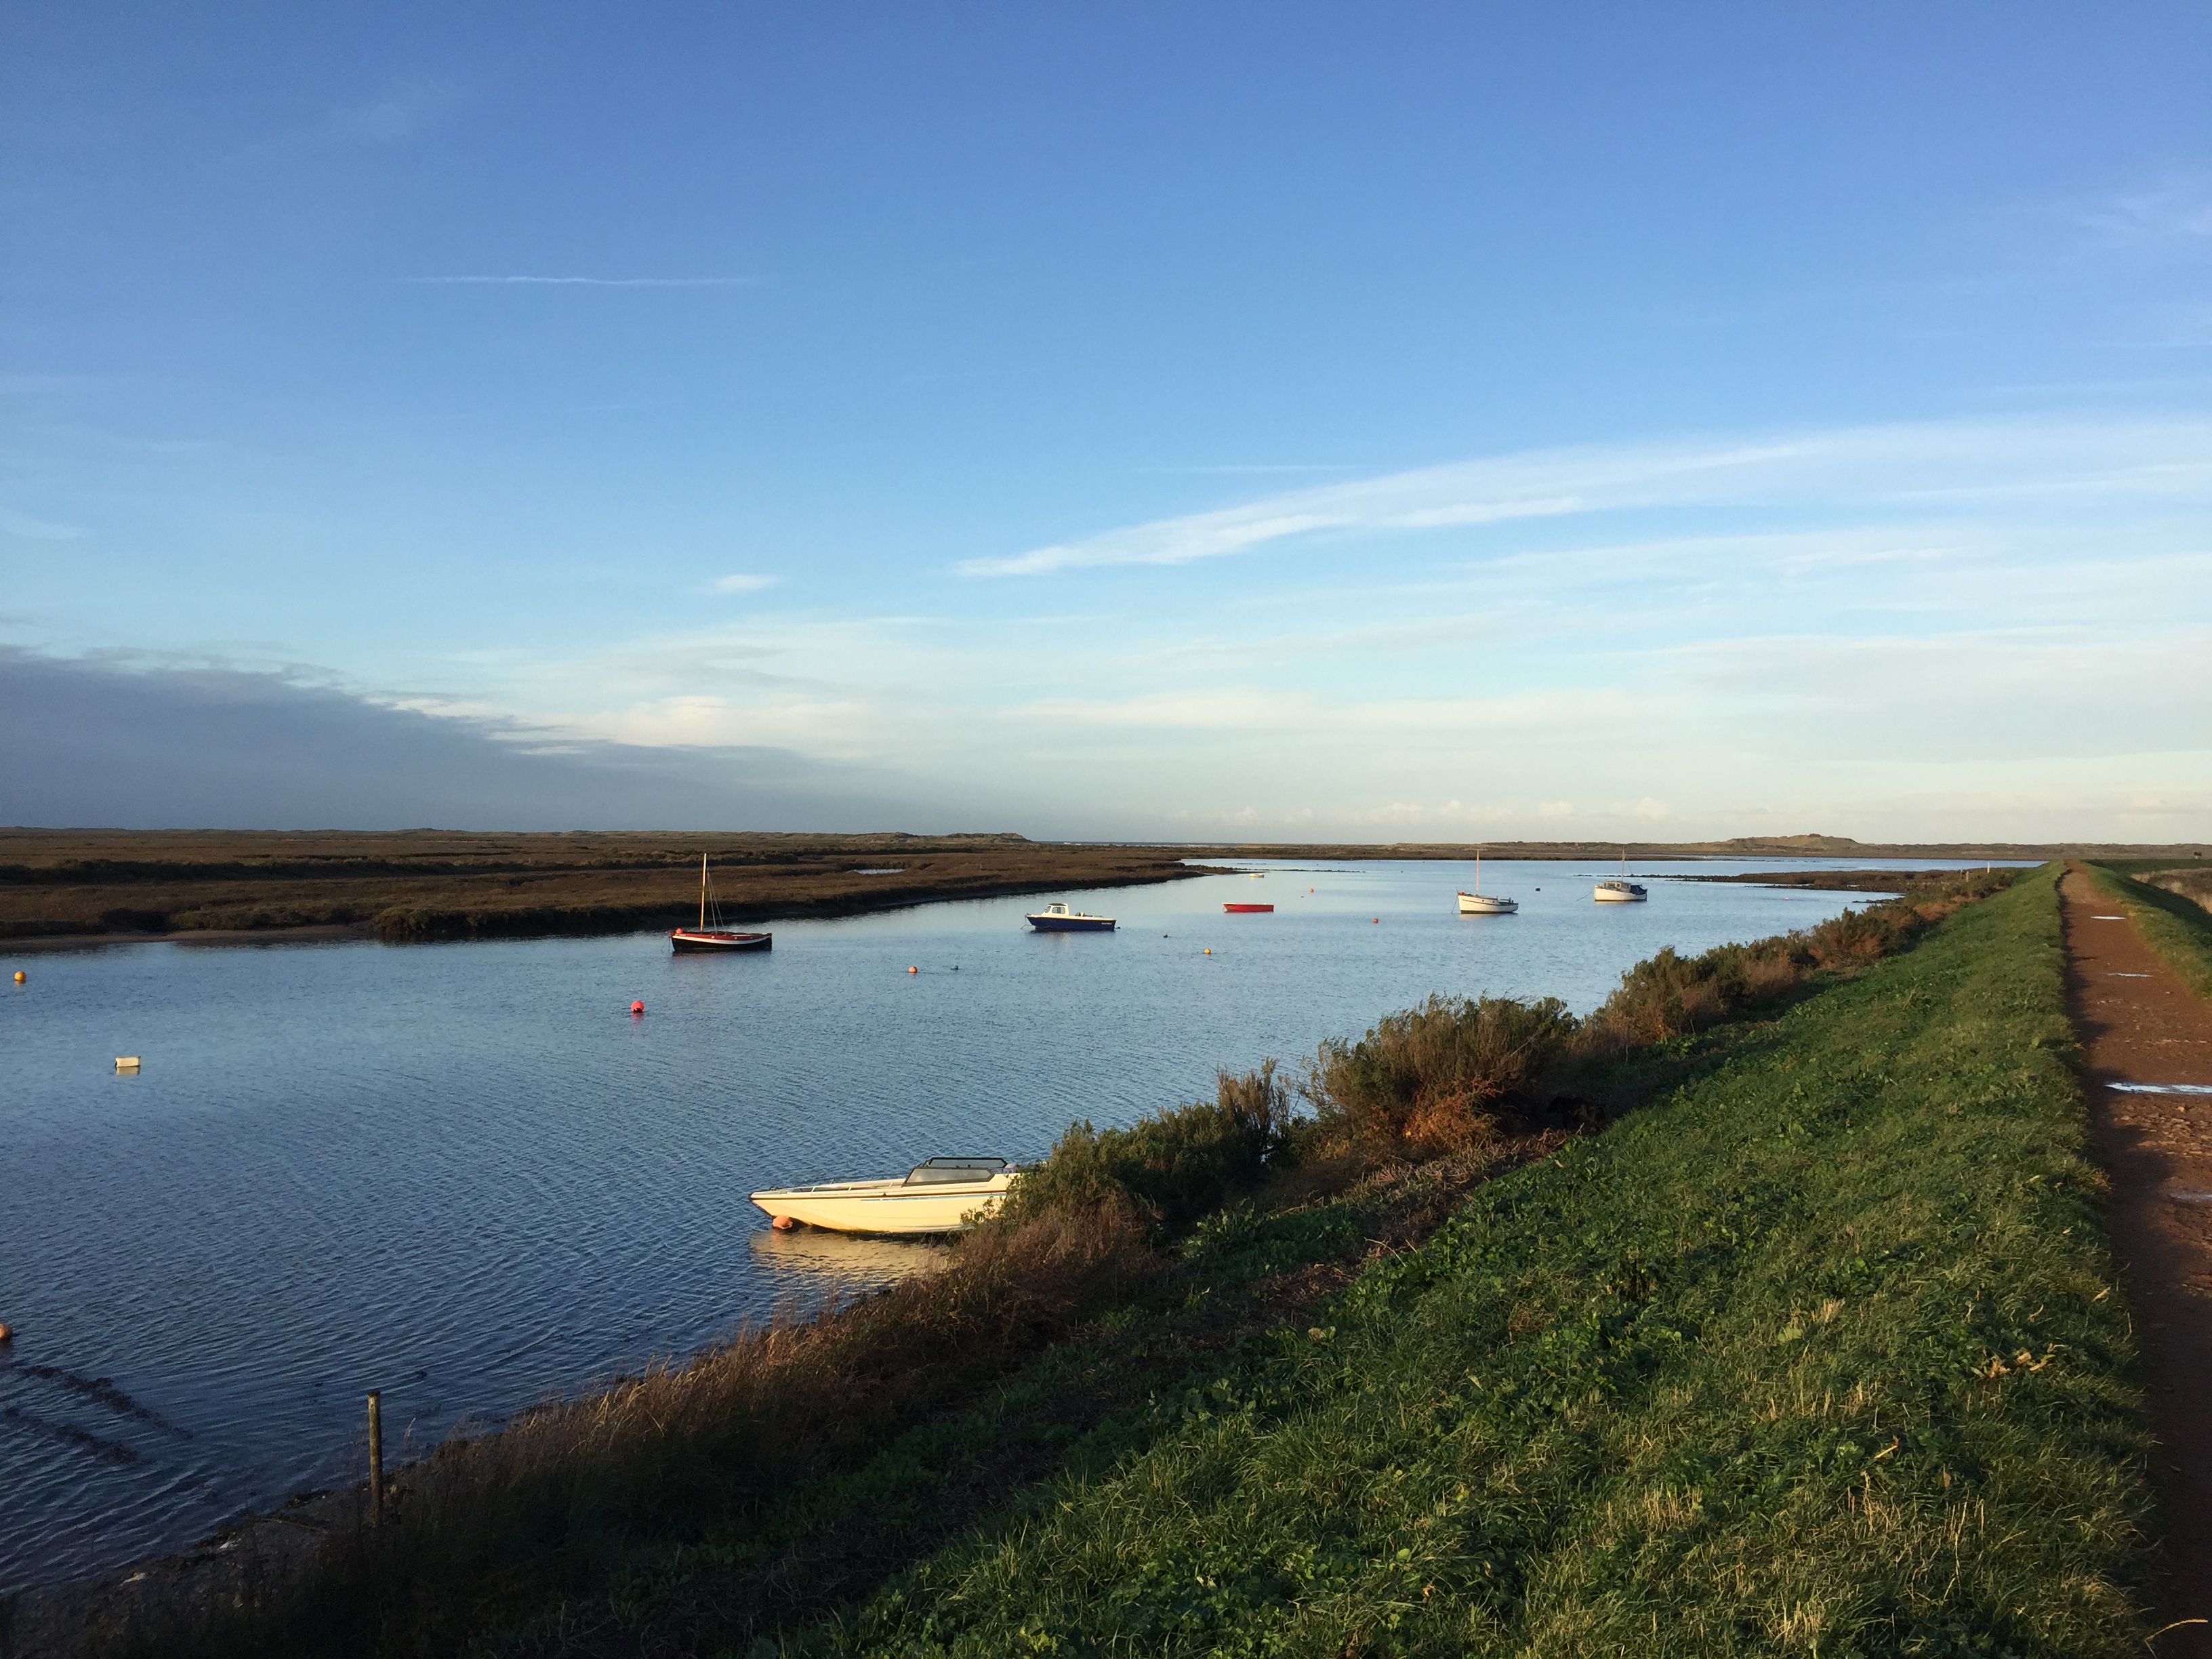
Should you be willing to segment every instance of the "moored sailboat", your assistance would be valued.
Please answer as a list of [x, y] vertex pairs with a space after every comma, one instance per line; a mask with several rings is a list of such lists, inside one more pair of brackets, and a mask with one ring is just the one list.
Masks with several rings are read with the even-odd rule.
[[1594, 889], [1594, 900], [1599, 902], [1639, 902], [1647, 901], [1648, 895], [1645, 887], [1627, 879], [1624, 852], [1621, 858], [1621, 872], [1620, 878], [1600, 880]]
[[1483, 895], [1480, 889], [1480, 854], [1477, 852], [1474, 888], [1472, 892], [1462, 889], [1458, 893], [1458, 912], [1462, 915], [1510, 915], [1517, 913], [1517, 901], [1510, 898]]
[[692, 928], [676, 928], [670, 934], [672, 948], [675, 952], [719, 952], [765, 951], [772, 948], [773, 936], [770, 933], [736, 932], [708, 927], [709, 915], [712, 905], [708, 872], [708, 856], [702, 853], [700, 905], [697, 926]]

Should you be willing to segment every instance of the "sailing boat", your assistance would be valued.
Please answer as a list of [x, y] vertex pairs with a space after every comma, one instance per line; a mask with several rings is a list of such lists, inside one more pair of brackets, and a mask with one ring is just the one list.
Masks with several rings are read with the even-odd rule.
[[1638, 902], [1647, 901], [1647, 891], [1644, 886], [1628, 880], [1624, 851], [1621, 857], [1620, 877], [1599, 881], [1594, 888], [1594, 900], [1599, 902]]
[[677, 952], [719, 952], [771, 950], [773, 933], [731, 932], [708, 928], [710, 902], [707, 855], [702, 853], [699, 918], [696, 928], [676, 928], [670, 935], [672, 950]]
[[1458, 909], [1461, 915], [1512, 915], [1517, 913], [1517, 901], [1509, 898], [1485, 896], [1480, 893], [1480, 854], [1478, 848], [1474, 887], [1473, 893], [1462, 889], [1458, 893]]

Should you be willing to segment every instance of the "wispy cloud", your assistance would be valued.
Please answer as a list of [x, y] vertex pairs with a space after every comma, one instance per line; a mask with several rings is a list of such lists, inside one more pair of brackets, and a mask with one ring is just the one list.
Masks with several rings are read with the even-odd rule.
[[709, 591], [720, 594], [736, 594], [758, 592], [777, 585], [784, 579], [777, 574], [751, 573], [728, 574], [714, 579], [708, 585]]
[[954, 568], [969, 577], [1022, 576], [1092, 567], [1182, 564], [1329, 532], [1406, 532], [1609, 511], [1731, 503], [1844, 506], [1852, 510], [1933, 500], [2212, 498], [2212, 422], [1905, 425], [1762, 439], [1530, 452], [1280, 493], [1239, 506], [1152, 521], [1008, 556], [971, 557]]
[[2082, 222], [2109, 241], [2127, 245], [2212, 242], [2212, 177], [2173, 177], [2149, 188], [2122, 193], [2081, 211]]
[[449, 275], [408, 276], [398, 280], [411, 285], [574, 287], [627, 289], [686, 289], [748, 286], [764, 279], [738, 276], [610, 277], [574, 275]]
[[64, 542], [81, 539], [88, 533], [80, 527], [64, 523], [41, 520], [11, 511], [0, 511], [0, 533], [24, 539], [49, 542]]
[[394, 80], [373, 99], [332, 111], [331, 126], [343, 136], [373, 143], [390, 143], [412, 137], [437, 124], [459, 100], [459, 89], [448, 82], [431, 76]]

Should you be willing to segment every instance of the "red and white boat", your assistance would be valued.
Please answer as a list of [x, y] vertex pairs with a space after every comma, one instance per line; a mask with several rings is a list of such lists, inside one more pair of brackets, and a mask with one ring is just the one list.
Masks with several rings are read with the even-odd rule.
[[708, 927], [711, 902], [708, 884], [707, 855], [702, 853], [699, 920], [696, 927], [672, 929], [670, 936], [672, 950], [677, 952], [721, 952], [771, 950], [774, 936], [769, 933], [734, 932]]

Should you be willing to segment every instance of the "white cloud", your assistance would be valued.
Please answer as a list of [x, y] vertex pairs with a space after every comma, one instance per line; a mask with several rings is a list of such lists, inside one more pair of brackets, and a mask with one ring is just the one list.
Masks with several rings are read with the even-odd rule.
[[1519, 453], [1278, 494], [1243, 505], [1144, 523], [1009, 556], [971, 557], [954, 568], [969, 577], [1023, 576], [1101, 566], [1181, 565], [1325, 532], [1399, 533], [1619, 510], [1740, 505], [1837, 507], [1858, 513], [1931, 502], [2144, 500], [2212, 501], [2212, 421], [2120, 422], [1993, 422], [1868, 428], [1766, 440], [1563, 449]]
[[2147, 188], [2121, 193], [2082, 212], [2083, 221], [2109, 241], [2124, 244], [2212, 242], [2212, 179], [2177, 175]]
[[20, 538], [47, 542], [68, 542], [83, 538], [87, 532], [79, 526], [60, 522], [38, 519], [11, 511], [0, 511], [0, 532]]
[[749, 285], [763, 280], [757, 277], [730, 276], [598, 276], [577, 275], [487, 274], [422, 276], [401, 278], [402, 283], [416, 285], [481, 286], [538, 286], [627, 289], [669, 289], [716, 288]]
[[419, 77], [392, 81], [374, 99], [331, 112], [331, 126], [342, 135], [369, 143], [389, 143], [415, 137], [436, 124], [459, 100], [459, 89], [451, 83], [436, 78]]
[[708, 585], [711, 592], [721, 594], [732, 594], [756, 592], [775, 586], [783, 580], [780, 575], [753, 573], [736, 573], [714, 578]]

